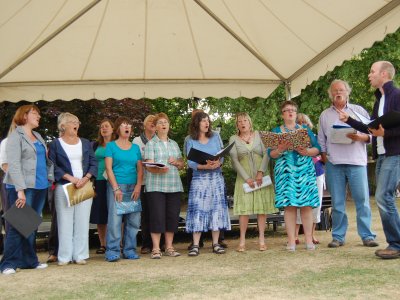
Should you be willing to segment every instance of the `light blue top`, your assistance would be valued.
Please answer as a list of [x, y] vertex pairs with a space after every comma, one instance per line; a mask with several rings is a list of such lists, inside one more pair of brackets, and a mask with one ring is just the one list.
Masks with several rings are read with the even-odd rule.
[[118, 184], [137, 184], [137, 164], [139, 160], [141, 161], [142, 159], [140, 150], [138, 146], [134, 144], [131, 145], [130, 149], [126, 150], [119, 148], [115, 141], [110, 141], [106, 146], [105, 157], [111, 157], [113, 161], [112, 162], [112, 169]]
[[36, 167], [36, 172], [35, 189], [44, 189], [48, 188], [49, 184], [47, 177], [46, 155], [46, 150], [44, 146], [41, 142], [37, 140], [37, 141], [33, 142], [36, 149], [37, 160]]
[[[212, 155], [214, 155], [222, 149], [221, 142], [221, 140], [219, 134], [214, 132], [212, 136], [211, 136], [206, 144], [202, 144], [197, 140], [193, 140], [190, 136], [188, 139], [186, 145], [186, 156], [188, 155], [191, 148], [195, 148], [196, 149]], [[188, 166], [193, 169], [197, 171], [198, 163], [188, 160]], [[220, 168], [216, 169], [220, 171]]]

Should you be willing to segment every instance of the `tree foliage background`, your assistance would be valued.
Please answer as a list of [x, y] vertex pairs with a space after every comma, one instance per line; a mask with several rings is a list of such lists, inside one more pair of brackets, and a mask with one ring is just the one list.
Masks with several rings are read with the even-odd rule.
[[[230, 136], [236, 133], [233, 115], [243, 111], [250, 115], [255, 129], [262, 130], [269, 130], [281, 124], [280, 104], [286, 99], [284, 86], [282, 85], [267, 98], [256, 97], [252, 99], [242, 98], [232, 99], [228, 98], [186, 99], [179, 98], [169, 99], [160, 98], [151, 100], [147, 99], [134, 100], [130, 99], [109, 99], [105, 101], [94, 100], [86, 101], [74, 100], [69, 102], [60, 100], [52, 102], [39, 101], [35, 103], [40, 109], [42, 117], [39, 132], [49, 141], [58, 135], [57, 128], [57, 116], [62, 112], [70, 112], [78, 116], [82, 123], [79, 132], [80, 136], [93, 140], [97, 137], [99, 123], [104, 117], [114, 120], [119, 116], [125, 116], [133, 120], [134, 126], [134, 134], [138, 135], [142, 128], [142, 122], [147, 115], [159, 112], [165, 112], [171, 120], [171, 128], [170, 137], [176, 141], [179, 145], [183, 145], [183, 140], [187, 134], [192, 110], [196, 108], [207, 110], [213, 121], [213, 127], [220, 126], [222, 139], [226, 145]], [[377, 42], [370, 48], [364, 50], [358, 55], [327, 73], [306, 87], [299, 96], [293, 99], [298, 103], [300, 112], [308, 114], [315, 125], [317, 125], [320, 113], [330, 105], [330, 101], [327, 96], [327, 90], [331, 81], [335, 79], [342, 79], [348, 81], [352, 87], [351, 102], [365, 107], [367, 111], [371, 111], [374, 102], [373, 93], [368, 81], [368, 75], [371, 64], [378, 60], [387, 60], [393, 63], [397, 71], [400, 71], [400, 29], [394, 33], [387, 36], [383, 41]], [[12, 118], [15, 111], [19, 106], [28, 103], [23, 101], [18, 103], [0, 102], [0, 128], [1, 138], [5, 137]], [[229, 158], [227, 158], [223, 168], [229, 195], [233, 195], [233, 187], [236, 174], [232, 169]], [[399, 75], [394, 80], [399, 87]], [[182, 177], [186, 176], [183, 171]]]

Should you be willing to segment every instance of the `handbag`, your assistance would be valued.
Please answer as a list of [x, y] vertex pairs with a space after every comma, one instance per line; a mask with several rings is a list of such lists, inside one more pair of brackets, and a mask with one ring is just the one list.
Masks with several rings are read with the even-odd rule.
[[86, 200], [93, 198], [95, 195], [93, 184], [90, 180], [84, 186], [78, 189], [76, 188], [74, 184], [70, 183], [64, 184], [63, 186], [64, 192], [65, 192], [68, 204], [68, 207], [78, 204]]
[[131, 193], [127, 192], [129, 193], [123, 193], [123, 198], [121, 202], [115, 201], [115, 206], [117, 214], [117, 215], [121, 215], [128, 214], [136, 212], [141, 212], [142, 210], [141, 200], [139, 199], [135, 201], [136, 200], [131, 199]]

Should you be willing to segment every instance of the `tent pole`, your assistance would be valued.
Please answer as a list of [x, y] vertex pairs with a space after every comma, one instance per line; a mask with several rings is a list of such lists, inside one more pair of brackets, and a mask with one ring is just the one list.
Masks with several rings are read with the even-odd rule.
[[285, 88], [286, 100], [290, 100], [292, 99], [291, 90], [291, 83], [290, 81], [286, 81], [284, 82]]
[[0, 74], [0, 79], [7, 75], [10, 72], [19, 65], [32, 55], [60, 33], [67, 28], [73, 23], [90, 10], [102, 0], [95, 0], [85, 7], [74, 16], [66, 22], [36, 46], [27, 52], [18, 59], [8, 67], [1, 73]]

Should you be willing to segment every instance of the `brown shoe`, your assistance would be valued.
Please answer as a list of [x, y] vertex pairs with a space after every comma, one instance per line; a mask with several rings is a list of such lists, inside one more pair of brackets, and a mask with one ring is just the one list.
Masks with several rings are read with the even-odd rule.
[[344, 245], [344, 242], [343, 242], [333, 239], [328, 245], [329, 248], [337, 248]]
[[367, 247], [376, 247], [380, 245], [374, 240], [372, 239], [365, 239], [367, 240], [363, 240], [363, 245]]
[[375, 255], [383, 259], [393, 259], [400, 258], [400, 250], [391, 249], [387, 248], [388, 249], [380, 249], [375, 252]]
[[147, 254], [151, 253], [151, 249], [147, 247], [143, 247], [143, 249], [142, 247], [140, 251], [141, 253], [142, 254]]
[[58, 261], [58, 260], [57, 256], [53, 255], [49, 255], [49, 256], [46, 262], [49, 263], [54, 263]]

